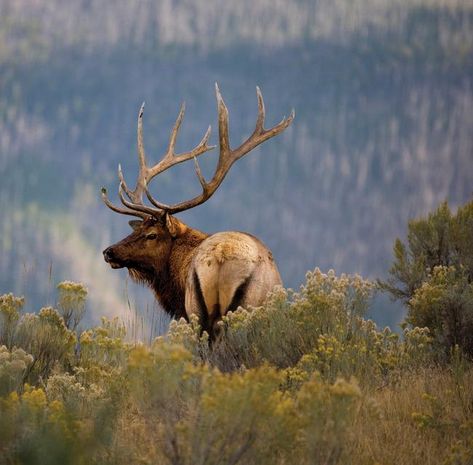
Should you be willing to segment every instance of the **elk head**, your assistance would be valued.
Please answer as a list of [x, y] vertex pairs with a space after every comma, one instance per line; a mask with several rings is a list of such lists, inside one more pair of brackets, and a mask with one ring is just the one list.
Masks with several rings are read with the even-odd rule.
[[104, 259], [114, 269], [126, 267], [131, 270], [135, 270], [139, 273], [143, 274], [154, 273], [160, 273], [167, 262], [169, 258], [172, 241], [186, 230], [186, 226], [175, 218], [165, 214], [162, 218], [148, 217], [142, 220], [132, 220], [129, 223], [133, 230], [131, 234], [119, 242], [107, 248], [103, 251]]

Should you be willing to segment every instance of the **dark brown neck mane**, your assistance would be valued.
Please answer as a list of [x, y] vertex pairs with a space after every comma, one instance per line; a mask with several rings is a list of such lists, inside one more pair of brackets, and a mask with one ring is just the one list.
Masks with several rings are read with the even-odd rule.
[[185, 310], [185, 289], [188, 271], [197, 246], [205, 239], [208, 235], [197, 230], [187, 227], [186, 231], [180, 236], [172, 240], [171, 250], [165, 267], [158, 273], [154, 270], [145, 271], [130, 269], [130, 276], [136, 281], [146, 284], [152, 288], [160, 304], [166, 312], [174, 319], [187, 318]]

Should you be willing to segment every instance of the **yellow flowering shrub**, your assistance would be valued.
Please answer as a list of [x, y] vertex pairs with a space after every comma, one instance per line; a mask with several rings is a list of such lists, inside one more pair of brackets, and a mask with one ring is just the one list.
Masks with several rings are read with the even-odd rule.
[[132, 345], [126, 341], [126, 329], [124, 324], [118, 318], [108, 319], [103, 317], [100, 325], [82, 332], [79, 337], [79, 355], [78, 365], [75, 370], [75, 375], [82, 384], [94, 388], [109, 383], [111, 379], [121, 376], [125, 362]]
[[[339, 380], [333, 385], [318, 381], [304, 384], [300, 392], [290, 393], [284, 386], [286, 373], [268, 365], [231, 373], [224, 373], [206, 364], [196, 366], [193, 354], [179, 345], [160, 340], [151, 347], [139, 346], [130, 351], [128, 363], [128, 375], [135, 414], [133, 422], [127, 420], [126, 425], [133, 424], [142, 444], [144, 433], [153, 437], [153, 445], [148, 444], [147, 460], [151, 463], [240, 463], [252, 464], [269, 463], [312, 463], [312, 434], [320, 412], [325, 408], [322, 422], [330, 424], [327, 431], [335, 431], [338, 439], [346, 436], [353, 421], [353, 401], [361, 396], [357, 383]], [[323, 456], [330, 456], [333, 446], [320, 438], [317, 448]], [[138, 447], [133, 452], [128, 449], [128, 460], [133, 461], [142, 456]], [[332, 414], [337, 416], [336, 424], [331, 424]], [[344, 446], [339, 443], [338, 448], [345, 450]], [[316, 383], [317, 389], [308, 388]], [[123, 434], [131, 434], [128, 428]], [[137, 422], [136, 415], [142, 420]]]
[[407, 307], [406, 324], [412, 327], [428, 327], [436, 347], [438, 358], [447, 358], [452, 348], [457, 344], [471, 359], [473, 355], [473, 201], [470, 201], [453, 212], [446, 201], [441, 203], [436, 210], [425, 217], [411, 220], [408, 225], [407, 241], [396, 240], [393, 248], [394, 260], [389, 272], [390, 276], [386, 281], [378, 281], [380, 289], [389, 292], [393, 298], [401, 300]]
[[302, 356], [317, 347], [320, 335], [331, 335], [339, 341], [344, 341], [349, 337], [356, 321], [366, 311], [375, 286], [358, 276], [343, 275], [338, 278], [332, 270], [325, 274], [318, 269], [307, 274], [307, 281], [298, 293], [280, 288], [275, 290], [264, 307], [248, 309], [240, 309], [235, 312], [227, 314], [223, 319], [224, 335], [213, 350], [209, 360], [216, 365], [225, 370], [237, 368], [242, 365], [249, 367], [257, 366], [264, 362], [283, 368], [293, 366], [299, 361]]
[[192, 362], [192, 354], [180, 345], [170, 344], [158, 339], [151, 348], [140, 344], [130, 351], [128, 362], [128, 375], [130, 382], [130, 387], [133, 391], [138, 402], [143, 411], [148, 413], [154, 410], [160, 416], [167, 417], [167, 419], [177, 421], [180, 416], [180, 410], [188, 397], [192, 395], [193, 388], [197, 388], [200, 372]]
[[0, 346], [0, 396], [7, 394], [13, 391], [20, 391], [23, 385], [25, 374], [33, 362], [33, 357], [20, 348], [16, 348], [9, 351], [6, 346]]
[[59, 402], [66, 407], [69, 412], [73, 412], [78, 415], [88, 414], [92, 414], [93, 410], [100, 406], [103, 400], [107, 398], [108, 393], [102, 382], [101, 384], [91, 383], [83, 384], [84, 376], [80, 367], [76, 367], [74, 375], [66, 372], [60, 372], [52, 375], [48, 378], [45, 390], [49, 400]]
[[409, 301], [409, 308], [406, 323], [412, 327], [428, 327], [434, 342], [440, 348], [439, 352], [446, 354], [457, 344], [466, 353], [473, 357], [473, 284], [469, 279], [465, 269], [452, 266], [435, 266], [431, 272]]
[[5, 345], [9, 348], [12, 348], [14, 335], [18, 321], [20, 317], [20, 312], [24, 305], [24, 297], [15, 297], [12, 293], [0, 295], [0, 345]]
[[187, 444], [193, 444], [192, 438], [196, 436], [200, 439], [193, 448], [189, 450], [187, 463], [193, 463], [193, 458], [205, 459], [207, 457], [214, 463], [229, 463], [238, 457], [241, 462], [250, 464], [267, 463], [277, 463], [283, 457], [288, 458], [295, 444], [301, 423], [296, 414], [294, 399], [280, 391], [281, 373], [268, 365], [238, 373], [226, 374], [215, 370], [203, 379], [202, 390], [195, 417], [183, 430]]
[[71, 362], [74, 354], [74, 346], [76, 342], [76, 338], [73, 332], [67, 329], [63, 319], [57, 311], [51, 307], [45, 307], [37, 314], [28, 313], [23, 315], [19, 321], [16, 331], [15, 340], [15, 344], [21, 347], [33, 356], [33, 362], [29, 368], [27, 375], [30, 382], [35, 381], [40, 378], [44, 378], [48, 376], [55, 366], [63, 366]]
[[87, 289], [83, 284], [70, 281], [63, 281], [57, 285], [58, 293], [58, 302], [57, 306], [66, 326], [68, 329], [75, 330], [83, 317], [85, 310], [85, 305], [87, 294]]
[[66, 308], [85, 308], [86, 291], [81, 284], [61, 282], [58, 310], [48, 307], [35, 314], [20, 315], [22, 300], [10, 295], [2, 300], [11, 317], [10, 346], [0, 346], [0, 464], [161, 464], [168, 465], [221, 464], [276, 465], [325, 463], [329, 465], [391, 463], [406, 449], [405, 458], [395, 463], [428, 463], [467, 464], [470, 458], [473, 373], [471, 362], [456, 348], [447, 367], [436, 366], [432, 333], [426, 328], [405, 328], [402, 336], [363, 318], [373, 291], [372, 284], [357, 276], [338, 276], [315, 269], [298, 292], [277, 288], [265, 306], [253, 309], [239, 309], [223, 318], [220, 337], [210, 345], [207, 333], [202, 334], [197, 317], [171, 323], [169, 332], [148, 345], [129, 341], [125, 324], [118, 319], [103, 319], [101, 324], [76, 334], [74, 319], [80, 312], [67, 314]]
[[326, 380], [333, 382], [340, 377], [349, 378], [353, 376], [372, 385], [396, 376], [401, 366], [413, 369], [427, 362], [431, 354], [431, 338], [427, 329], [414, 328], [405, 330], [402, 338], [388, 328], [380, 330], [374, 322], [363, 318], [374, 290], [374, 284], [358, 276], [336, 275], [332, 270], [325, 274], [317, 269], [307, 274], [307, 282], [298, 293], [280, 288], [273, 293], [265, 306], [251, 309], [240, 309], [225, 316], [222, 322], [224, 336], [217, 340], [209, 352], [207, 340], [201, 337], [197, 322], [187, 326], [184, 322], [177, 322], [171, 325], [170, 337], [189, 348], [197, 359], [207, 362], [223, 371], [229, 371], [260, 366], [265, 363], [286, 369], [286, 381], [288, 389], [299, 384], [299, 380], [308, 378], [316, 371]]
[[165, 339], [174, 344], [181, 344], [192, 353], [195, 358], [200, 359], [207, 359], [209, 356], [209, 336], [205, 331], [202, 335], [198, 316], [194, 314], [190, 316], [188, 323], [183, 317], [179, 320], [173, 320], [170, 322], [168, 334], [166, 335]]
[[77, 464], [88, 463], [93, 453], [97, 451], [98, 444], [95, 439], [101, 437], [101, 431], [95, 427], [93, 417], [80, 419], [74, 416], [60, 400], [49, 400], [47, 394], [42, 388], [25, 385], [24, 393], [20, 395], [13, 393], [6, 397], [0, 398], [0, 449], [2, 453], [0, 457], [0, 463], [63, 464]]
[[345, 446], [349, 439], [350, 429], [353, 425], [356, 413], [360, 406], [361, 392], [355, 380], [348, 381], [338, 378], [334, 384], [324, 383], [320, 378], [315, 377], [301, 387], [296, 399], [297, 410], [302, 417], [303, 428], [302, 443], [309, 463], [324, 463], [328, 464], [347, 463], [348, 457], [348, 450]]

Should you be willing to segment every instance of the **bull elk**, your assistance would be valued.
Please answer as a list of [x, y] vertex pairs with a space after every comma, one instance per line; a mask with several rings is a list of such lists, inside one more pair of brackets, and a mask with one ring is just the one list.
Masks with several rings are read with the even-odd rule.
[[[247, 233], [239, 232], [221, 232], [209, 235], [188, 226], [173, 215], [203, 203], [213, 195], [234, 163], [260, 144], [280, 133], [290, 125], [294, 117], [294, 112], [271, 129], [264, 129], [265, 110], [261, 92], [257, 87], [258, 114], [254, 131], [240, 146], [234, 149], [230, 148], [228, 125], [228, 111], [216, 84], [220, 152], [217, 166], [211, 181], [204, 180], [196, 157], [216, 147], [208, 145], [211, 130], [210, 125], [201, 142], [192, 150], [181, 154], [175, 154], [176, 138], [184, 116], [184, 103], [172, 130], [167, 151], [161, 160], [153, 166], [148, 166], [144, 149], [142, 124], [144, 103], [139, 111], [137, 132], [139, 172], [135, 188], [131, 190], [125, 181], [120, 165], [118, 170], [119, 184], [119, 197], [124, 207], [117, 207], [110, 202], [106, 189], [102, 188], [102, 200], [112, 211], [142, 219], [128, 222], [134, 231], [127, 237], [103, 251], [104, 259], [113, 268], [127, 267], [133, 280], [150, 286], [164, 310], [174, 319], [183, 317], [188, 320], [191, 314], [198, 314], [202, 330], [206, 330], [211, 336], [215, 334], [215, 324], [229, 311], [234, 311], [240, 306], [260, 306], [274, 286], [281, 284], [281, 277], [270, 250], [257, 238]], [[149, 182], [159, 174], [175, 165], [194, 158], [196, 174], [203, 191], [194, 198], [172, 205], [167, 205], [156, 200], [148, 190]], [[143, 203], [143, 194], [147, 197], [149, 204]]]

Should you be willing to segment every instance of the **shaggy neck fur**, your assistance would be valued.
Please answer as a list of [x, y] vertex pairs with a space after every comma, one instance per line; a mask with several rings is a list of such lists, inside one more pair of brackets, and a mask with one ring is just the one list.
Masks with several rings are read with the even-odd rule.
[[185, 310], [185, 290], [187, 277], [192, 259], [198, 246], [208, 235], [188, 227], [185, 232], [178, 237], [173, 239], [169, 256], [167, 260], [165, 259], [166, 266], [159, 271], [153, 270], [139, 271], [135, 269], [130, 269], [130, 276], [136, 281], [146, 284], [152, 288], [160, 304], [167, 313], [174, 319], [187, 318]]

